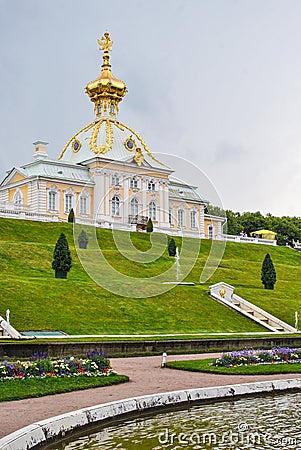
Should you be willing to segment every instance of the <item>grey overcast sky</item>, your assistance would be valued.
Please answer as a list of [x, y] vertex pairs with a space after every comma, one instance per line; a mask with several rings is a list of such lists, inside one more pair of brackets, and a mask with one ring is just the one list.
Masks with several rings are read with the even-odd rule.
[[[93, 119], [93, 106], [84, 91], [85, 85], [99, 75], [101, 62], [97, 41], [107, 30], [114, 42], [111, 60], [113, 75], [126, 82], [129, 92], [120, 105], [119, 119], [137, 130], [153, 152], [168, 153], [187, 159], [204, 171], [218, 191], [225, 208], [240, 211], [257, 211], [279, 215], [301, 215], [300, 185], [301, 181], [301, 0], [45, 0], [0, 0], [0, 174], [2, 179], [6, 170], [32, 161], [34, 140], [47, 140], [49, 157], [56, 158], [71, 135]], [[198, 184], [202, 196], [202, 187], [197, 180], [190, 180]], [[182, 177], [190, 182], [188, 172]]]

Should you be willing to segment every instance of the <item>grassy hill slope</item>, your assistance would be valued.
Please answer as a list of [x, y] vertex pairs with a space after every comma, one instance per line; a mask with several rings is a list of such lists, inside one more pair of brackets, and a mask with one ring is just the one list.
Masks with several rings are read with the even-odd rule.
[[[294, 324], [294, 311], [298, 310], [300, 302], [298, 298], [301, 286], [301, 255], [287, 248], [231, 243], [227, 244], [225, 254], [217, 271], [205, 285], [187, 286], [176, 286], [169, 292], [150, 298], [134, 299], [119, 296], [105, 290], [90, 278], [81, 265], [74, 246], [72, 224], [45, 223], [5, 219], [0, 219], [0, 315], [4, 315], [7, 308], [11, 309], [11, 322], [18, 330], [62, 330], [70, 334], [183, 333], [261, 331], [265, 330], [209, 298], [206, 293], [210, 284], [220, 281], [225, 281], [237, 287], [235, 292], [291, 324]], [[116, 269], [133, 277], [152, 276], [171, 266], [174, 262], [166, 253], [155, 262], [147, 265], [130, 261], [120, 255], [116, 247], [110, 230], [97, 229], [99, 242], [107, 258]], [[73, 258], [73, 265], [67, 280], [55, 279], [51, 265], [54, 246], [61, 231], [66, 234]], [[266, 291], [262, 288], [260, 277], [262, 260], [267, 252], [271, 254], [277, 273], [277, 282], [275, 291]], [[186, 280], [198, 283], [200, 274], [212, 242], [204, 240], [196, 264]], [[131, 238], [135, 247], [142, 251], [150, 249], [149, 234], [141, 233], [132, 233]]]

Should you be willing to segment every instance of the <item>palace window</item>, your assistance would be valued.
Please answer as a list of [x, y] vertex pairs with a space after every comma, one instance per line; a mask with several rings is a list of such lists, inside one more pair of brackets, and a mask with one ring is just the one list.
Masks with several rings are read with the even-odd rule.
[[119, 176], [116, 174], [115, 173], [112, 177], [112, 185], [117, 186], [119, 185]]
[[21, 191], [19, 189], [15, 192], [13, 200], [15, 207], [20, 208], [23, 202], [23, 199]]
[[131, 178], [130, 183], [130, 187], [131, 189], [135, 189], [138, 188], [138, 179], [136, 177], [132, 177], [134, 178]]
[[171, 208], [169, 210], [169, 224], [173, 224], [173, 212]]
[[178, 227], [183, 227], [185, 226], [184, 215], [184, 211], [183, 209], [179, 209], [178, 212]]
[[149, 204], [149, 218], [152, 220], [156, 220], [156, 209], [157, 211], [156, 205], [154, 201], [151, 201]]
[[56, 209], [57, 200], [57, 196], [56, 192], [50, 191], [48, 194], [48, 209], [51, 210], [56, 210], [57, 208]]
[[213, 239], [214, 237], [214, 227], [213, 225], [209, 225], [208, 228], [208, 237], [209, 239]]
[[80, 214], [83, 215], [87, 215], [87, 197], [80, 197]]
[[138, 215], [139, 202], [138, 201], [136, 198], [133, 198], [130, 203], [130, 207], [131, 215], [136, 216]]
[[72, 203], [73, 195], [71, 194], [65, 194], [65, 213], [69, 213], [72, 208]]
[[148, 182], [148, 190], [155, 191], [156, 186], [154, 181], [152, 180]]
[[193, 228], [197, 228], [197, 212], [195, 210], [191, 210], [190, 213], [190, 227]]
[[112, 216], [120, 216], [120, 201], [119, 197], [115, 195], [115, 196], [112, 197]]

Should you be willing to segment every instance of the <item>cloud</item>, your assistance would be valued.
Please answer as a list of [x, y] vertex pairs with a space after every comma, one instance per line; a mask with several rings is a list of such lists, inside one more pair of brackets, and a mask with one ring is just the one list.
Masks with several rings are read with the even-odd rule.
[[234, 164], [232, 163], [240, 164], [245, 157], [247, 153], [246, 149], [240, 144], [233, 144], [226, 142], [218, 144], [217, 148], [214, 154], [214, 162], [221, 164]]

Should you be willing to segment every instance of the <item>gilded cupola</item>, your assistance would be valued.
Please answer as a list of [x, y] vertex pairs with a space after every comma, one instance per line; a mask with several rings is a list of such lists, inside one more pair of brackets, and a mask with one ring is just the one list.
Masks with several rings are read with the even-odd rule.
[[95, 110], [96, 118], [90, 123], [79, 130], [67, 141], [58, 158], [73, 163], [81, 163], [89, 160], [94, 157], [98, 157], [112, 161], [122, 161], [128, 163], [133, 163], [138, 166], [145, 165], [158, 168], [166, 167], [153, 156], [147, 145], [140, 135], [131, 127], [121, 122], [117, 119], [118, 107], [119, 103], [123, 98], [127, 91], [125, 83], [114, 77], [111, 71], [110, 58], [110, 53], [113, 43], [110, 38], [108, 33], [104, 33], [104, 36], [98, 42], [103, 53], [103, 62], [100, 75], [96, 80], [87, 84], [86, 91], [92, 101], [95, 105]]
[[115, 78], [111, 71], [110, 58], [110, 53], [113, 43], [110, 38], [108, 33], [106, 32], [102, 38], [97, 41], [103, 53], [103, 63], [101, 67], [101, 73], [97, 79], [88, 83], [86, 87], [86, 92], [89, 96], [91, 100], [95, 105], [95, 113], [97, 117], [104, 116], [113, 117], [117, 115], [119, 102], [123, 99], [127, 91], [127, 88], [124, 82]]

